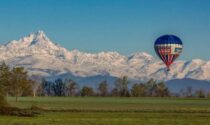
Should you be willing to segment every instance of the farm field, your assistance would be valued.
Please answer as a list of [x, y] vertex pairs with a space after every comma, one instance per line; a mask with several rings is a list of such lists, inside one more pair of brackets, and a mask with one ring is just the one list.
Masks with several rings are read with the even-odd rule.
[[22, 108], [29, 108], [33, 105], [41, 108], [46, 110], [41, 112], [41, 114], [34, 117], [3, 116], [0, 116], [0, 125], [170, 125], [210, 125], [210, 99], [204, 99], [168, 98], [138, 98], [104, 97], [21, 97], [17, 103], [15, 102], [15, 98], [9, 96], [7, 99], [11, 106]]

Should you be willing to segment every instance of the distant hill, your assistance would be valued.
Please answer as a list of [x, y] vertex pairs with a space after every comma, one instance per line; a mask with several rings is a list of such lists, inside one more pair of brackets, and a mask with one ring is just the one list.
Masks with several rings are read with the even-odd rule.
[[75, 76], [70, 73], [66, 74], [63, 74], [58, 76], [52, 77], [46, 77], [46, 80], [53, 81], [54, 81], [59, 78], [65, 79], [69, 79], [69, 78], [79, 84], [80, 87], [86, 86], [90, 86], [94, 88], [95, 89], [97, 89], [98, 86], [101, 82], [106, 80], [108, 84], [108, 86], [110, 89], [114, 87], [115, 84], [114, 84], [117, 78], [118, 77], [114, 77], [107, 75], [101, 75], [93, 76], [85, 77]]
[[187, 79], [176, 79], [168, 81], [166, 83], [170, 91], [177, 93], [179, 93], [182, 88], [183, 90], [187, 88], [188, 87], [192, 87], [192, 90], [195, 91], [201, 89], [206, 92], [210, 91], [210, 82], [201, 80]]

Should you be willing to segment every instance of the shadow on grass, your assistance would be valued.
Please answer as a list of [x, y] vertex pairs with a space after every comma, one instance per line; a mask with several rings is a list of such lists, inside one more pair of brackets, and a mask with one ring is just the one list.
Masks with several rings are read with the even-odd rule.
[[33, 117], [38, 115], [42, 112], [41, 111], [38, 107], [34, 106], [33, 106], [30, 108], [26, 109], [22, 109], [15, 107], [4, 106], [0, 106], [0, 115], [8, 115], [13, 116], [28, 117]]

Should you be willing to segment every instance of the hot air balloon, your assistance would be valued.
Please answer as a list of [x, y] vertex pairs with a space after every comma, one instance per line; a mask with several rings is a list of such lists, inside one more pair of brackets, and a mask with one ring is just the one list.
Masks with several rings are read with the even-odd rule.
[[181, 53], [183, 48], [183, 44], [181, 40], [181, 39], [176, 36], [172, 35], [164, 35], [162, 36], [161, 36], [156, 40], [154, 44], [154, 48], [156, 52], [156, 53], [159, 57], [165, 64], [168, 70], [169, 72], [170, 70], [170, 66], [174, 61], [177, 57], [178, 58]]

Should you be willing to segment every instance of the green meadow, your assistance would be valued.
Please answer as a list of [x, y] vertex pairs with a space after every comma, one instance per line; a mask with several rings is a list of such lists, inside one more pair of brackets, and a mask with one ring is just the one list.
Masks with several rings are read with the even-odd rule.
[[15, 98], [9, 96], [7, 99], [11, 106], [16, 107], [23, 108], [30, 108], [31, 106], [35, 106], [43, 109], [38, 116], [30, 117], [8, 116], [0, 116], [0, 125], [210, 125], [210, 99], [183, 98], [149, 98], [145, 97], [140, 98], [128, 97], [20, 97], [18, 102], [15, 102]]

